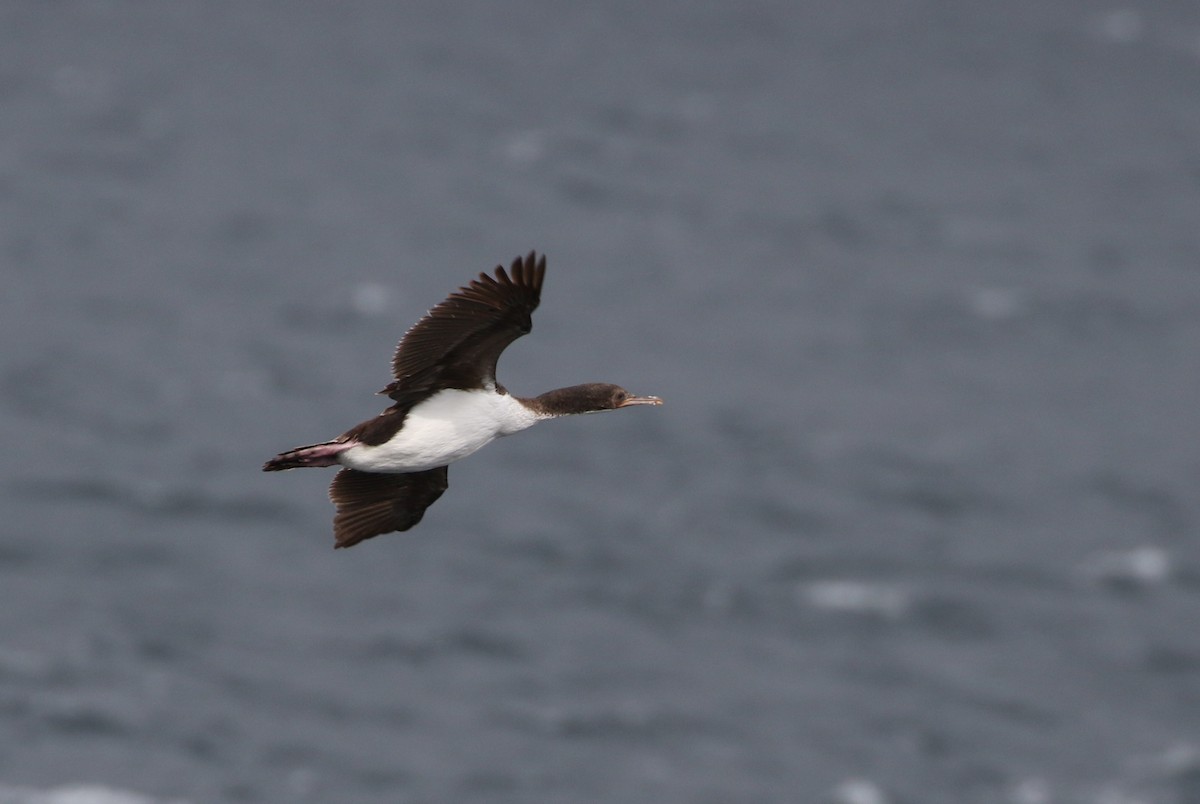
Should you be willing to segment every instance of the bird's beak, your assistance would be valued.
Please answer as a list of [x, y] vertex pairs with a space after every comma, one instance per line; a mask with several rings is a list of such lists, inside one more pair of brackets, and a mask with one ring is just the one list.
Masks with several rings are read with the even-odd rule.
[[649, 405], [658, 406], [663, 404], [661, 399], [655, 396], [647, 396], [643, 397], [630, 397], [620, 404], [618, 408], [637, 405]]

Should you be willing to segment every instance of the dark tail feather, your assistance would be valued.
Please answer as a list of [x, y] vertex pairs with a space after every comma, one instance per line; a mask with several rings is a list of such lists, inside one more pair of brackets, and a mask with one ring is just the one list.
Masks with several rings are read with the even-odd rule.
[[331, 441], [318, 444], [300, 447], [281, 453], [264, 464], [263, 471], [279, 471], [304, 467], [323, 467], [337, 465], [337, 455], [353, 446], [352, 442]]

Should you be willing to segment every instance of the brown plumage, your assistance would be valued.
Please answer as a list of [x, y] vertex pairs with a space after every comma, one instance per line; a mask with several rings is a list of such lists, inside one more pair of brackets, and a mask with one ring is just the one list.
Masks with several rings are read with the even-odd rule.
[[406, 531], [420, 522], [426, 509], [436, 501], [448, 487], [448, 467], [443, 466], [421, 472], [395, 474], [364, 472], [351, 469], [340, 469], [330, 486], [329, 495], [336, 508], [334, 523], [335, 548], [346, 548], [378, 535], [394, 531]]
[[539, 306], [546, 265], [545, 257], [531, 252], [524, 259], [518, 258], [511, 263], [510, 274], [498, 265], [494, 277], [483, 273], [433, 308], [403, 336], [397, 347], [392, 364], [395, 380], [382, 391], [400, 403], [408, 403], [415, 395], [418, 400], [443, 388], [462, 389], [484, 388], [496, 383], [496, 367], [499, 356], [513, 341], [531, 331], [533, 311]]

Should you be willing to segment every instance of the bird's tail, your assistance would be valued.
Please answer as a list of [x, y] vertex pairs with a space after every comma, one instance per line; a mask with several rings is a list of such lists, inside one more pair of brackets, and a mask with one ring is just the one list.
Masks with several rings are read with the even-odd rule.
[[284, 452], [266, 462], [263, 467], [263, 471], [279, 471], [304, 467], [322, 467], [338, 465], [337, 456], [342, 452], [350, 448], [354, 444], [340, 441], [332, 441], [295, 448]]

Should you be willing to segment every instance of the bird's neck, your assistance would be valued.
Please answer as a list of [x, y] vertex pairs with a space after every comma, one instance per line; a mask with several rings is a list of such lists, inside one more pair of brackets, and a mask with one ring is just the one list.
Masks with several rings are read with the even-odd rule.
[[536, 413], [539, 418], [556, 418], [564, 416], [595, 412], [595, 408], [587, 405], [581, 391], [585, 386], [569, 386], [549, 391], [532, 398], [519, 398], [521, 403]]

